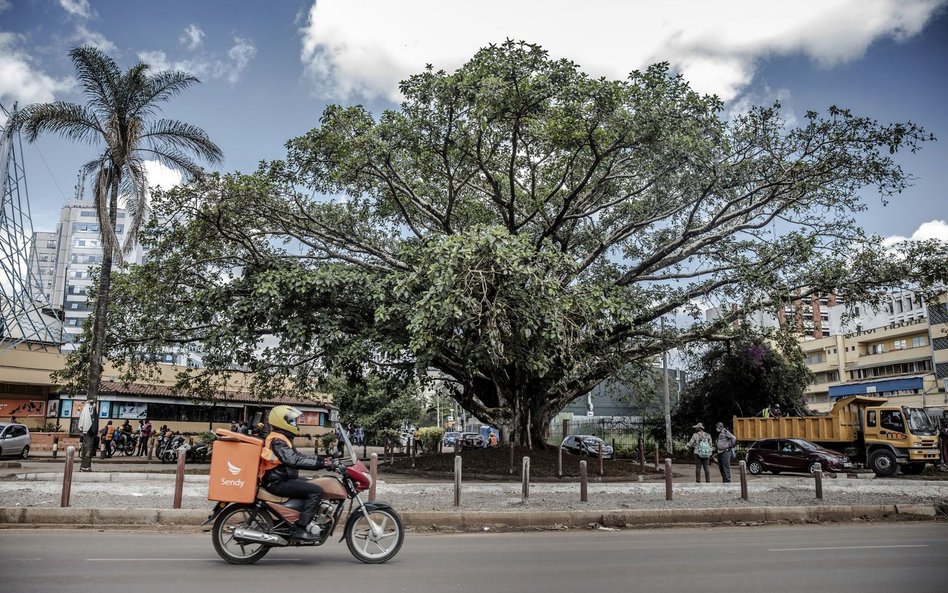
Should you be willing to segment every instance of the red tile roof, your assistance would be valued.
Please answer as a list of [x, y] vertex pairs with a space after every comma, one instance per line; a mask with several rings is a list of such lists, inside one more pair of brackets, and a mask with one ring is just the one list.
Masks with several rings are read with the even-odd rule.
[[[185, 390], [176, 392], [169, 386], [165, 385], [136, 383], [126, 384], [121, 382], [103, 381], [100, 387], [100, 393], [104, 395], [124, 395], [150, 397], [165, 397], [175, 399], [200, 400], [205, 398], [193, 394]], [[328, 408], [333, 408], [328, 395], [324, 394], [311, 398], [301, 397], [277, 397], [270, 399], [257, 399], [247, 392], [228, 391], [222, 396], [216, 399], [229, 402], [266, 405], [281, 404], [313, 406], [320, 406]]]

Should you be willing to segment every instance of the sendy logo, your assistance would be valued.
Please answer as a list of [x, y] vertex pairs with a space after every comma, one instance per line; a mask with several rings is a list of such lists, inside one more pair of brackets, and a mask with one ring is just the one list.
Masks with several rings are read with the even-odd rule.
[[228, 468], [232, 475], [236, 476], [237, 475], [243, 470], [240, 467], [233, 465], [228, 459], [227, 464]]

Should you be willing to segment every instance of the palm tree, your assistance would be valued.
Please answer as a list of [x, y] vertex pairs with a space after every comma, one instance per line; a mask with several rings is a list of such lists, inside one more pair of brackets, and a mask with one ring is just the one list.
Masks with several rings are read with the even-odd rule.
[[[89, 347], [87, 402], [95, 402], [99, 391], [113, 260], [123, 263], [123, 249], [118, 244], [116, 225], [119, 194], [126, 197], [125, 254], [133, 248], [147, 212], [145, 160], [152, 159], [190, 176], [200, 175], [202, 171], [190, 155], [197, 155], [212, 163], [219, 163], [223, 154], [201, 128], [175, 120], [154, 118], [161, 104], [200, 80], [191, 75], [177, 71], [163, 71], [151, 74], [148, 64], [138, 63], [123, 73], [112, 59], [97, 48], [84, 46], [73, 49], [70, 53], [85, 100], [84, 105], [59, 101], [28, 106], [14, 116], [10, 123], [24, 132], [31, 143], [41, 134], [51, 132], [74, 141], [105, 147], [99, 156], [85, 165], [85, 170], [93, 175], [92, 191], [103, 245], [103, 257], [93, 317], [92, 335]], [[91, 444], [84, 443], [82, 469], [91, 468]]]

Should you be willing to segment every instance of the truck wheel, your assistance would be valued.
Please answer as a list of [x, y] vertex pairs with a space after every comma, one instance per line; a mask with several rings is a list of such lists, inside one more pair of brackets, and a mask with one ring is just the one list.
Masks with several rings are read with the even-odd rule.
[[921, 474], [924, 470], [926, 465], [923, 461], [919, 463], [910, 463], [902, 465], [901, 468], [902, 473], [906, 475], [916, 475]]
[[880, 449], [873, 452], [869, 458], [869, 465], [876, 475], [882, 477], [893, 477], [898, 471], [899, 467], [896, 458], [892, 452], [884, 449]]

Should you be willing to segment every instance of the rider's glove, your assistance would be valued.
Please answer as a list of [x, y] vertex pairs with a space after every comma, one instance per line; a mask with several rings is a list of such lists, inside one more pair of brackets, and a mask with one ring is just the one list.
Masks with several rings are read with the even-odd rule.
[[336, 470], [336, 465], [335, 460], [331, 457], [325, 457], [323, 460], [324, 468], [328, 470]]

